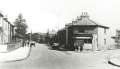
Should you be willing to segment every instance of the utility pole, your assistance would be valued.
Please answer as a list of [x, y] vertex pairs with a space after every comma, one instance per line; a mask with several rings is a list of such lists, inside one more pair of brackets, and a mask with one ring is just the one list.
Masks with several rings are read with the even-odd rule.
[[66, 29], [66, 45], [68, 48], [68, 30], [67, 25], [65, 29]]
[[31, 29], [30, 38], [30, 43], [32, 39], [32, 31]]

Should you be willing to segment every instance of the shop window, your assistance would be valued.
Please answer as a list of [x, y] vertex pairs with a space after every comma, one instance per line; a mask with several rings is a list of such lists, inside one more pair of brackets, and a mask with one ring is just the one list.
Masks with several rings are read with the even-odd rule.
[[92, 43], [92, 39], [86, 39], [85, 38], [84, 43]]

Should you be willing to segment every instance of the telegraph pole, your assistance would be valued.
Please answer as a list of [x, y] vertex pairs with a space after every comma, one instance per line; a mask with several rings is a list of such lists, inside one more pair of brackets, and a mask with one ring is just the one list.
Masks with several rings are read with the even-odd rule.
[[32, 31], [31, 29], [30, 38], [30, 43], [32, 39]]

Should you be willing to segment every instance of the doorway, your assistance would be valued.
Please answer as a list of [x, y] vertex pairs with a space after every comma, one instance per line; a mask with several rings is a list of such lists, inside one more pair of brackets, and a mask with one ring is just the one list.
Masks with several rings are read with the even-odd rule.
[[92, 49], [92, 39], [84, 39], [84, 44], [83, 48], [84, 50], [91, 51]]

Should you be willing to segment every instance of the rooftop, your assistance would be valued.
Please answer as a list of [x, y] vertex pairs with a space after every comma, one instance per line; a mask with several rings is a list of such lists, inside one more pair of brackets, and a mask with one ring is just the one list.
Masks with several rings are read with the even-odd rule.
[[97, 26], [105, 28], [109, 28], [109, 27], [101, 25], [102, 24], [97, 23], [94, 21], [90, 19], [89, 18], [89, 14], [88, 16], [87, 12], [83, 12], [81, 16], [77, 17], [77, 19], [73, 21], [71, 21], [73, 22], [66, 25], [67, 27], [72, 26]]

